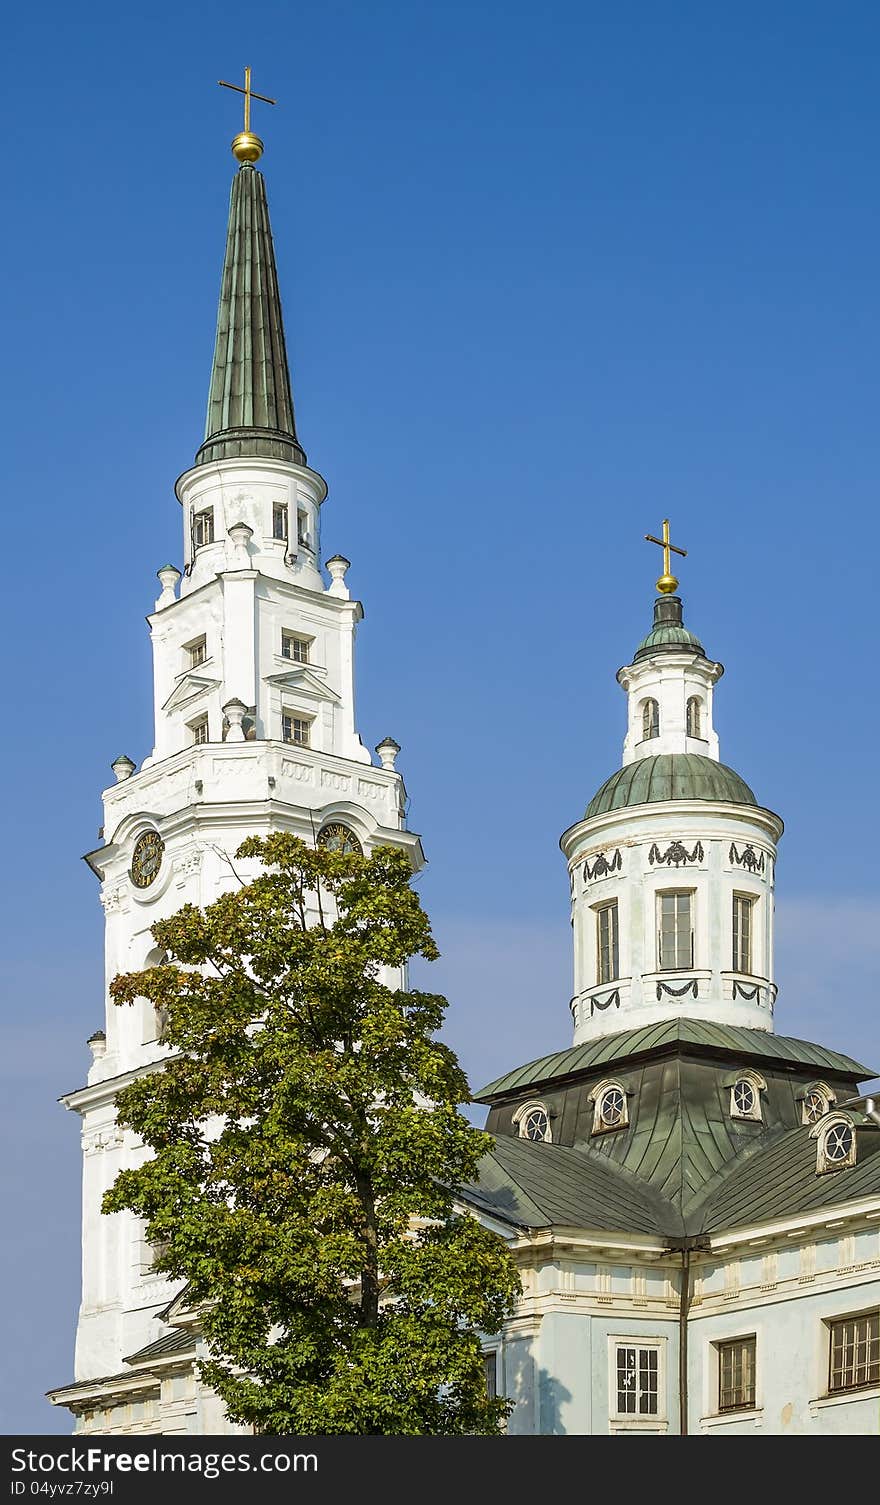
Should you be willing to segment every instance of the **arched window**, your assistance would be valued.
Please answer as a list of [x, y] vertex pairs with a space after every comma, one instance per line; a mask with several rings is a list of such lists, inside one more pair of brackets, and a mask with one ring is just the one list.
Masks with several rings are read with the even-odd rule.
[[835, 1095], [824, 1082], [813, 1082], [804, 1091], [801, 1100], [801, 1122], [805, 1125], [814, 1125], [829, 1112], [835, 1103]]
[[521, 1106], [513, 1115], [513, 1124], [517, 1127], [520, 1138], [536, 1141], [550, 1142], [552, 1138], [549, 1111], [543, 1103], [532, 1101]]
[[817, 1124], [811, 1132], [811, 1136], [817, 1138], [817, 1174], [823, 1174], [843, 1169], [855, 1165], [857, 1156], [856, 1136], [853, 1121], [847, 1114], [836, 1112]]
[[594, 1135], [621, 1129], [628, 1125], [627, 1090], [618, 1080], [606, 1080], [597, 1084], [590, 1094], [594, 1114], [592, 1131]]
[[686, 712], [686, 732], [688, 737], [701, 739], [701, 704], [698, 696], [692, 696], [687, 699]]
[[642, 740], [650, 740], [658, 737], [660, 730], [659, 703], [654, 699], [650, 698], [643, 703], [642, 722]]
[[734, 1119], [757, 1122], [763, 1122], [761, 1093], [766, 1090], [766, 1081], [755, 1071], [742, 1071], [727, 1079], [724, 1084], [730, 1088], [730, 1116]]

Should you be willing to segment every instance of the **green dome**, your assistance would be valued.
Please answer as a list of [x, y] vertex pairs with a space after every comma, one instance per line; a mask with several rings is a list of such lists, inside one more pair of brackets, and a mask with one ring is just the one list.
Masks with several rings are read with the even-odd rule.
[[757, 806], [758, 802], [753, 792], [734, 770], [706, 756], [688, 753], [673, 753], [644, 758], [629, 764], [618, 770], [606, 781], [587, 806], [585, 819], [618, 809], [654, 802], [677, 800], [713, 801]]
[[705, 655], [702, 643], [693, 633], [682, 625], [665, 625], [655, 626], [639, 644], [634, 657], [634, 661], [660, 649], [681, 648]]

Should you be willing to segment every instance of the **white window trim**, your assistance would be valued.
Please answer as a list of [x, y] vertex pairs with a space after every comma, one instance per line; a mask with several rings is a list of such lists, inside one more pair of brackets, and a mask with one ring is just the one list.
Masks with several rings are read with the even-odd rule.
[[[317, 720], [317, 716], [300, 708], [295, 708], [282, 704], [281, 714], [280, 739], [285, 746], [309, 749], [314, 749], [315, 745], [313, 733]], [[292, 720], [299, 720], [307, 723], [309, 728], [309, 740], [305, 743], [300, 743], [293, 740], [287, 741], [284, 737], [284, 720], [288, 718]]]
[[547, 1127], [544, 1136], [544, 1142], [552, 1142], [552, 1116], [547, 1104], [540, 1100], [530, 1100], [515, 1111], [511, 1122], [516, 1126], [520, 1138], [525, 1138], [524, 1129], [525, 1121], [529, 1114], [535, 1111], [541, 1111], [546, 1115]]
[[[214, 507], [212, 505], [205, 507], [194, 507], [192, 514], [191, 531], [192, 545], [194, 553], [202, 548], [210, 546], [217, 541], [216, 536], [216, 521]], [[204, 517], [210, 518], [211, 538], [202, 542], [196, 542], [197, 521]]]
[[[801, 1121], [802, 1125], [814, 1128], [821, 1124], [823, 1116], [833, 1110], [837, 1100], [835, 1094], [825, 1082], [817, 1080], [808, 1084], [804, 1089], [800, 1099], [801, 1107]], [[825, 1100], [824, 1114], [817, 1120], [812, 1120], [807, 1117], [806, 1110], [806, 1098], [814, 1092]]]
[[[835, 1110], [828, 1113], [811, 1128], [810, 1137], [817, 1140], [817, 1160], [816, 1171], [817, 1175], [829, 1174], [852, 1167], [857, 1163], [857, 1135], [855, 1123], [851, 1115], [840, 1110]], [[828, 1131], [837, 1125], [845, 1125], [852, 1130], [852, 1143], [850, 1152], [845, 1160], [829, 1160], [825, 1150], [825, 1143]]]
[[[611, 1133], [615, 1133], [627, 1127], [629, 1123], [628, 1108], [628, 1097], [633, 1089], [627, 1089], [619, 1079], [604, 1079], [591, 1090], [588, 1099], [593, 1105], [593, 1123], [591, 1133], [595, 1135]], [[611, 1090], [618, 1090], [623, 1096], [623, 1111], [621, 1119], [618, 1123], [610, 1125], [603, 1122], [601, 1116], [601, 1107], [605, 1094]]]
[[[663, 1337], [646, 1337], [640, 1334], [613, 1333], [608, 1335], [608, 1404], [610, 1433], [644, 1430], [666, 1432], [668, 1427], [667, 1383], [666, 1372], [667, 1339]], [[658, 1410], [655, 1414], [643, 1415], [617, 1412], [617, 1347], [630, 1347], [640, 1349], [656, 1349], [658, 1354], [657, 1387]]]
[[[765, 1079], [756, 1071], [749, 1069], [745, 1069], [737, 1072], [732, 1079], [728, 1079], [729, 1091], [729, 1111], [731, 1119], [742, 1122], [754, 1122], [763, 1123], [763, 1106], [761, 1094], [767, 1090]], [[734, 1096], [736, 1085], [743, 1080], [753, 1088], [755, 1103], [753, 1111], [747, 1112], [741, 1111], [736, 1104]]]
[[[311, 658], [311, 650], [316, 638], [303, 632], [292, 629], [281, 628], [281, 647], [279, 655], [285, 663], [302, 664], [312, 667]], [[305, 644], [307, 649], [307, 656], [304, 660], [295, 658], [292, 654], [285, 654], [284, 647], [286, 641], [295, 641]]]
[[[210, 740], [210, 725], [208, 713], [204, 712], [185, 723], [190, 734], [191, 741], [191, 745], [196, 746], [206, 745]], [[204, 725], [207, 730], [207, 738], [200, 740], [196, 738], [196, 729]]]
[[[660, 977], [694, 972], [697, 965], [697, 888], [675, 885], [659, 888], [654, 891], [654, 945], [656, 964], [656, 974]], [[686, 895], [690, 898], [691, 951], [691, 963], [681, 967], [663, 967], [661, 953], [662, 912], [661, 903], [663, 897]]]

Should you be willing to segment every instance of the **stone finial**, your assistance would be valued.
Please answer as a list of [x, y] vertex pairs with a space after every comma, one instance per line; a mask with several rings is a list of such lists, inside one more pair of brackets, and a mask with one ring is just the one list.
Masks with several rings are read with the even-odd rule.
[[247, 711], [247, 707], [244, 702], [237, 698], [232, 698], [221, 707], [228, 723], [228, 727], [225, 742], [242, 742], [246, 740], [242, 725], [243, 718]]
[[248, 545], [253, 534], [253, 529], [243, 521], [239, 521], [231, 526], [227, 531], [229, 536], [232, 540], [235, 549], [234, 564], [235, 568], [250, 568], [250, 557], [248, 551]]
[[106, 1053], [107, 1044], [105, 1031], [98, 1029], [89, 1038], [87, 1042], [91, 1050], [93, 1059], [96, 1061], [102, 1058]]
[[327, 593], [345, 599], [350, 599], [350, 593], [345, 583], [345, 575], [350, 566], [351, 561], [340, 555], [335, 555], [325, 563], [331, 578], [331, 584]]
[[391, 771], [395, 771], [396, 758], [400, 751], [400, 746], [392, 737], [385, 737], [376, 747], [376, 751], [380, 759], [382, 767]]
[[173, 603], [176, 599], [176, 590], [177, 584], [181, 577], [181, 572], [173, 564], [166, 564], [156, 572], [162, 587], [161, 593], [156, 602], [156, 609], [159, 610]]
[[128, 756], [123, 754], [116, 758], [110, 766], [115, 775], [117, 782], [121, 782], [130, 778], [136, 769], [136, 765]]

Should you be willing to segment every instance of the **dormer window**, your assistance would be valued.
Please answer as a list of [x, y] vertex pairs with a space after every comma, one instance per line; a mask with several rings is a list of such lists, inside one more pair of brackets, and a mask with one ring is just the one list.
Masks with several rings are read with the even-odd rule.
[[288, 540], [288, 509], [285, 503], [273, 503], [272, 515], [273, 538], [279, 540]]
[[688, 737], [700, 739], [702, 735], [701, 728], [701, 705], [699, 697], [692, 696], [687, 699], [686, 712], [686, 733]]
[[725, 1081], [724, 1085], [730, 1088], [729, 1112], [732, 1119], [744, 1121], [763, 1122], [761, 1093], [766, 1090], [766, 1082], [761, 1075], [753, 1071], [743, 1071]]
[[656, 699], [650, 698], [643, 703], [642, 718], [642, 740], [649, 740], [659, 737], [660, 731], [660, 725], [659, 704]]
[[214, 522], [213, 507], [193, 513], [192, 528], [193, 547], [196, 549], [214, 543]]
[[550, 1113], [543, 1102], [530, 1102], [521, 1106], [513, 1115], [513, 1124], [518, 1130], [519, 1137], [536, 1142], [551, 1142]]
[[607, 1080], [597, 1084], [590, 1094], [590, 1100], [593, 1104], [593, 1119], [592, 1134], [596, 1135], [614, 1131], [628, 1126], [627, 1090], [618, 1080]]
[[857, 1152], [855, 1126], [849, 1115], [840, 1112], [836, 1112], [821, 1120], [811, 1131], [811, 1137], [817, 1138], [817, 1174], [822, 1175], [850, 1167], [856, 1164]]
[[813, 1125], [819, 1122], [833, 1107], [836, 1100], [835, 1095], [824, 1082], [814, 1082], [804, 1091], [801, 1101], [801, 1122], [805, 1125]]

